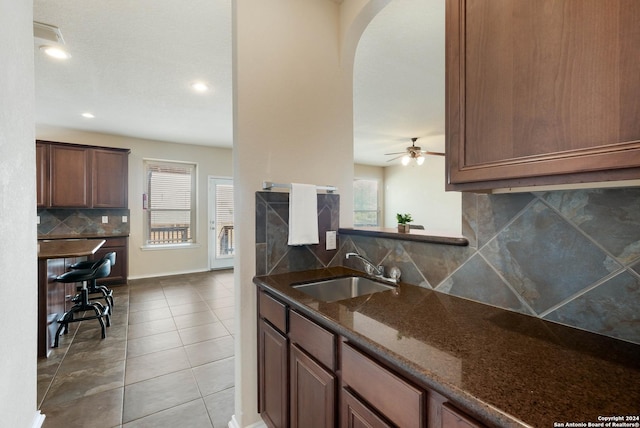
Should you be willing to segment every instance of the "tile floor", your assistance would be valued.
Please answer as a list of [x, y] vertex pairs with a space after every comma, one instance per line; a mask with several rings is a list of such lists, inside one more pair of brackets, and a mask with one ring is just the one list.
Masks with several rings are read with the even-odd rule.
[[72, 323], [69, 334], [61, 336], [59, 348], [54, 349], [50, 358], [38, 360], [38, 406], [45, 415], [44, 428], [73, 427], [112, 428], [154, 427], [213, 428], [226, 427], [234, 411], [234, 302], [233, 271], [227, 270], [131, 281], [129, 285], [114, 287], [115, 307], [106, 339], [102, 340], [97, 320]]

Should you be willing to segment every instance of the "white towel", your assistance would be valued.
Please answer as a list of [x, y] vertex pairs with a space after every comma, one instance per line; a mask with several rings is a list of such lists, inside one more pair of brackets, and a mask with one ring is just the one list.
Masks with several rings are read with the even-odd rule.
[[294, 246], [312, 244], [318, 244], [319, 240], [317, 206], [317, 191], [315, 185], [291, 183], [291, 188], [289, 206], [289, 230], [288, 245]]

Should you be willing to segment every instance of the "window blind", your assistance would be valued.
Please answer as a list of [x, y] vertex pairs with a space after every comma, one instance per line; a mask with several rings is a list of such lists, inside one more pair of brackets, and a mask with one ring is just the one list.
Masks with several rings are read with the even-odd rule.
[[195, 164], [145, 161], [147, 176], [147, 195], [148, 199], [147, 214], [148, 221], [147, 230], [147, 244], [173, 244], [193, 242], [193, 233], [195, 206]]

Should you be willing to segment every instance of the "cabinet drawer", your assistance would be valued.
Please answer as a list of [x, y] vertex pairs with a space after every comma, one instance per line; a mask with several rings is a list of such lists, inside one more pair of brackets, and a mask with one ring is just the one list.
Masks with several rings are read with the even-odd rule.
[[261, 290], [259, 293], [259, 308], [260, 316], [268, 321], [283, 333], [287, 333], [287, 309], [286, 305], [280, 302]]
[[473, 419], [449, 404], [450, 403], [444, 403], [442, 406], [442, 426], [449, 428], [481, 428], [484, 426]]
[[336, 371], [336, 336], [332, 333], [294, 311], [290, 311], [289, 337], [292, 343], [296, 343], [319, 362], [332, 371]]
[[417, 388], [368, 357], [345, 342], [342, 348], [341, 365], [343, 382], [393, 423], [404, 428], [421, 428], [426, 426], [426, 392]]

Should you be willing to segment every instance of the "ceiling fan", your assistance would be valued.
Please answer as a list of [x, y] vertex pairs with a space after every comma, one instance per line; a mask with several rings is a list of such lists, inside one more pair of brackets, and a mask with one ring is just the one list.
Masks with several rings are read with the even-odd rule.
[[386, 161], [390, 162], [399, 158], [402, 158], [402, 164], [406, 166], [413, 159], [418, 165], [422, 165], [424, 162], [424, 155], [428, 155], [445, 156], [445, 153], [439, 152], [428, 151], [422, 150], [420, 146], [416, 146], [415, 143], [418, 138], [411, 138], [412, 144], [411, 146], [407, 147], [405, 151], [401, 152], [387, 153], [384, 155], [398, 155]]

